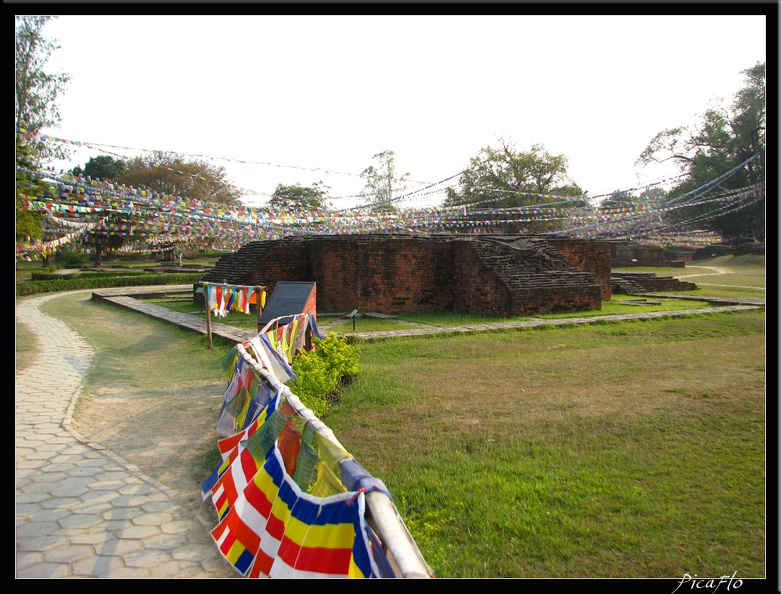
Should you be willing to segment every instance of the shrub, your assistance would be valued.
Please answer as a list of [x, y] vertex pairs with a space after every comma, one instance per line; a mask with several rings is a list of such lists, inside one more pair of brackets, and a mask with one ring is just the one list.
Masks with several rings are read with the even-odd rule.
[[292, 368], [298, 377], [289, 384], [291, 390], [318, 418], [322, 418], [329, 410], [331, 402], [337, 398], [340, 388], [354, 378], [360, 372], [359, 351], [357, 347], [348, 343], [346, 338], [330, 332], [324, 339], [313, 338], [314, 351], [301, 351], [294, 356]]
[[111, 254], [111, 258], [117, 261], [122, 262], [132, 262], [147, 261], [151, 259], [149, 253], [145, 252], [131, 253], [133, 252], [114, 252]]
[[33, 272], [31, 275], [31, 280], [49, 281], [64, 280], [69, 280], [77, 278], [115, 278], [121, 276], [141, 276], [151, 274], [141, 270], [115, 270], [108, 269], [100, 271], [80, 271], [64, 274], [59, 274], [55, 272]]
[[233, 253], [229, 251], [209, 250], [195, 250], [197, 251], [187, 252], [183, 253], [183, 258], [190, 259], [218, 259], [228, 253]]
[[94, 289], [115, 287], [160, 285], [179, 284], [193, 284], [201, 279], [202, 273], [164, 273], [158, 274], [151, 273], [141, 275], [119, 276], [96, 278], [84, 278], [80, 277], [64, 280], [33, 280], [16, 283], [16, 297], [22, 297], [40, 293]]
[[89, 255], [83, 252], [67, 250], [60, 250], [55, 256], [54, 261], [63, 268], [80, 268], [91, 263], [91, 259]]

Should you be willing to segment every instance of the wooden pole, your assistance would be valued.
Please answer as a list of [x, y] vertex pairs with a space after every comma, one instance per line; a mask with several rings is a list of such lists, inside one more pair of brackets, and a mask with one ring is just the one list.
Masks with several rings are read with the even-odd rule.
[[211, 309], [209, 305], [208, 296], [208, 283], [204, 283], [203, 287], [204, 289], [204, 296], [206, 312], [206, 326], [209, 348], [209, 350], [213, 348], [212, 340], [211, 321], [211, 317], [210, 313]]
[[261, 302], [261, 298], [263, 289], [263, 287], [259, 286], [255, 286], [254, 289], [256, 295], [257, 315], [257, 319], [258, 331], [260, 331], [260, 324], [263, 310]]

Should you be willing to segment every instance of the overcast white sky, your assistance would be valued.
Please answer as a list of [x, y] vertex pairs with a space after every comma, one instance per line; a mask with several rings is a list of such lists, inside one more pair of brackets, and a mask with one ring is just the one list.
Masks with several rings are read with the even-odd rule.
[[[363, 184], [359, 174], [381, 150], [395, 151], [397, 169], [417, 182], [433, 183], [458, 174], [484, 146], [498, 146], [497, 137], [509, 138], [520, 152], [537, 143], [568, 158], [570, 177], [592, 196], [645, 184], [676, 173], [675, 169], [639, 169], [634, 162], [653, 137], [667, 127], [694, 125], [714, 98], [730, 100], [745, 80], [740, 72], [766, 59], [766, 17], [762, 15], [594, 15], [582, 16], [493, 15], [141, 16], [66, 15], [48, 24], [43, 33], [61, 44], [46, 66], [49, 72], [66, 71], [73, 79], [57, 101], [63, 117], [60, 126], [42, 132], [72, 141], [108, 145], [115, 154], [136, 155], [131, 149], [169, 151], [204, 156], [225, 167], [232, 183], [258, 195], [248, 195], [248, 204], [262, 203], [278, 184], [326, 182], [334, 196], [359, 194]], [[102, 152], [79, 149], [70, 166], [81, 165]], [[337, 209], [355, 202], [333, 200]]]

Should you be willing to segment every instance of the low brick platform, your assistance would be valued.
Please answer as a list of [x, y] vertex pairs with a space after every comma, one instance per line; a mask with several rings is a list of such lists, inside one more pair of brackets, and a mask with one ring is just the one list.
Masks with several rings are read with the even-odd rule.
[[[708, 308], [685, 310], [628, 314], [550, 319], [534, 319], [518, 322], [498, 322], [494, 324], [480, 324], [446, 327], [424, 326], [412, 326], [408, 329], [380, 332], [358, 332], [345, 335], [349, 341], [372, 341], [390, 338], [425, 336], [437, 334], [458, 334], [513, 329], [520, 330], [548, 326], [565, 326], [596, 323], [617, 322], [635, 319], [658, 319], [683, 317], [708, 313], [734, 312], [765, 308], [765, 300], [746, 298], [735, 300], [726, 299], [646, 294], [645, 297], [685, 299], [687, 298], [723, 304]], [[183, 329], [198, 332], [205, 335], [207, 331], [205, 320], [186, 314], [179, 313], [158, 305], [147, 303], [137, 298], [140, 293], [136, 288], [117, 288], [93, 291], [93, 299], [97, 299], [171, 323]], [[234, 343], [240, 343], [255, 337], [258, 332], [238, 330], [224, 324], [212, 323], [212, 334]], [[157, 286], [162, 293], [170, 292], [172, 287], [178, 287], [181, 291], [193, 289], [188, 284], [174, 286]], [[145, 287], [147, 293], [156, 287]]]
[[611, 274], [611, 281], [614, 293], [633, 294], [643, 294], [649, 291], [662, 291], [666, 292], [696, 290], [697, 288], [696, 284], [671, 277], [660, 277], [653, 273], [627, 272], [615, 272]]

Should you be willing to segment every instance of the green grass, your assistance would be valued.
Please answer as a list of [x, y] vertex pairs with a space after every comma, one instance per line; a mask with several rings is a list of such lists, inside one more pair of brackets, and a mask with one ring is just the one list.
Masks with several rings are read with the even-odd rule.
[[[685, 268], [631, 267], [613, 269], [614, 272], [650, 272], [660, 276], [668, 276], [695, 283], [699, 288], [693, 291], [686, 291], [686, 295], [696, 296], [725, 297], [729, 298], [740, 296], [764, 297], [766, 284], [765, 255], [746, 254], [739, 256], [723, 256], [687, 262]], [[718, 274], [719, 269], [728, 270], [729, 274]]]
[[[192, 491], [190, 499], [194, 510], [201, 510], [201, 497], [197, 486], [216, 467], [219, 456], [214, 428], [224, 397], [226, 378], [219, 361], [234, 345], [214, 336], [211, 350], [206, 336], [183, 330], [170, 324], [93, 299], [90, 291], [76, 291], [54, 298], [41, 305], [41, 310], [48, 315], [65, 321], [87, 340], [96, 354], [74, 410], [74, 419], [78, 422], [87, 407], [105, 412], [85, 435], [102, 443], [107, 431], [111, 431], [117, 425], [133, 429], [135, 422], [148, 427], [159, 427], [167, 439], [187, 440], [167, 454], [180, 462], [192, 478]], [[145, 465], [144, 450], [156, 445], [143, 442], [121, 453], [132, 462], [134, 454], [143, 456], [136, 465]], [[143, 412], [125, 413], [125, 402], [143, 400], [149, 403]], [[159, 468], [145, 468], [145, 472], [166, 484], [169, 477], [157, 475]], [[17, 338], [31, 336], [23, 324], [17, 324]]]
[[17, 370], [23, 370], [30, 366], [34, 361], [38, 349], [36, 336], [32, 333], [26, 325], [22, 324], [16, 324], [15, 345], [15, 352], [16, 356], [15, 361]]
[[[184, 386], [205, 381], [223, 381], [222, 374], [214, 369], [215, 351], [208, 349], [208, 341], [205, 336], [186, 331], [161, 322], [149, 325], [149, 319], [144, 315], [120, 309], [107, 303], [90, 299], [90, 291], [73, 293], [43, 304], [42, 311], [58, 319], [66, 319], [91, 343], [100, 345], [100, 354], [95, 360], [93, 374], [102, 381], [124, 382], [134, 386], [143, 385], [151, 390], [164, 385]], [[160, 364], [160, 350], [176, 351], [178, 360], [188, 361], [186, 365]], [[117, 325], [108, 327], [104, 324], [95, 324], [91, 322], [110, 313], [120, 321], [121, 332], [117, 332]], [[214, 348], [230, 349], [226, 343], [218, 339]]]
[[348, 450], [372, 473], [385, 481], [425, 558], [440, 577], [676, 577], [684, 574], [721, 575], [727, 565], [745, 577], [765, 576], [765, 422], [764, 313], [759, 311], [686, 319], [585, 326], [538, 331], [504, 332], [422, 340], [397, 339], [360, 345], [363, 373], [350, 385], [325, 420]]
[[[355, 331], [352, 320], [331, 316], [318, 317], [318, 326], [323, 333], [332, 332], [338, 335], [346, 335], [354, 333], [381, 332], [397, 330], [406, 330], [416, 326], [432, 326], [442, 328], [515, 322], [532, 320], [532, 316], [507, 318], [452, 312], [431, 312], [427, 313], [400, 313], [391, 318], [374, 318], [370, 316], [362, 315], [355, 320]], [[660, 300], [658, 305], [630, 305], [638, 296], [614, 295], [610, 301], [602, 302], [602, 310], [554, 314], [534, 315], [534, 319], [554, 319], [574, 317], [591, 317], [621, 314], [632, 314], [645, 312], [685, 310], [712, 307], [707, 301], [696, 301], [670, 298]], [[145, 300], [201, 319], [206, 319], [206, 313], [189, 298], [157, 298]], [[253, 310], [251, 314], [232, 312], [223, 318], [212, 317], [212, 322], [224, 324], [245, 330], [257, 330], [257, 314]]]

